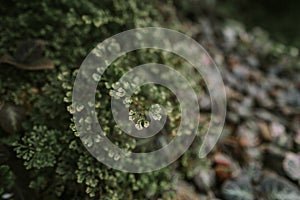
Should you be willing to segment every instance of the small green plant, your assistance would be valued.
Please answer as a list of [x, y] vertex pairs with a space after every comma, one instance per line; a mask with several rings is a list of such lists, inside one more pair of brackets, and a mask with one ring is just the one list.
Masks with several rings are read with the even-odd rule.
[[[25, 196], [29, 199], [84, 199], [88, 198], [107, 199], [127, 199], [156, 198], [172, 191], [170, 168], [151, 173], [139, 175], [119, 172], [111, 169], [100, 163], [89, 154], [76, 136], [76, 131], [72, 122], [72, 112], [70, 108], [72, 88], [77, 69], [83, 59], [96, 44], [108, 37], [131, 28], [145, 26], [154, 26], [159, 24], [160, 16], [155, 7], [156, 1], [151, 2], [131, 0], [126, 3], [117, 0], [109, 1], [66, 1], [56, 2], [44, 0], [46, 1], [14, 2], [4, 2], [0, 9], [2, 18], [0, 26], [6, 28], [0, 33], [1, 55], [12, 55], [1, 58], [0, 77], [0, 84], [1, 106], [0, 112], [1, 122], [1, 142], [15, 152], [17, 157], [23, 161], [30, 188], [23, 188], [31, 192], [29, 197], [24, 194], [13, 193], [14, 197]], [[107, 81], [99, 83], [99, 88], [107, 90], [107, 95], [103, 97], [97, 92], [100, 103], [96, 108], [102, 111], [99, 115], [100, 121], [104, 123], [104, 129], [120, 146], [133, 150], [137, 145], [135, 140], [126, 138], [122, 135], [120, 130], [108, 120], [110, 116], [108, 105], [110, 100], [109, 91], [113, 82], [128, 68], [123, 66], [130, 66], [134, 64], [131, 59], [135, 57], [130, 55], [127, 63], [115, 63], [111, 70], [107, 72]], [[5, 192], [14, 192], [13, 187], [19, 183], [13, 177], [17, 172], [10, 169], [11, 158], [6, 162], [1, 167], [1, 181], [5, 181], [0, 187], [1, 195]], [[48, 62], [31, 63], [43, 57], [49, 58], [56, 68]], [[139, 56], [140, 62], [146, 62], [148, 58], [142, 54]], [[138, 121], [139, 125], [148, 126], [146, 121]], [[155, 93], [158, 97], [160, 91]], [[32, 67], [36, 68], [33, 72]]]

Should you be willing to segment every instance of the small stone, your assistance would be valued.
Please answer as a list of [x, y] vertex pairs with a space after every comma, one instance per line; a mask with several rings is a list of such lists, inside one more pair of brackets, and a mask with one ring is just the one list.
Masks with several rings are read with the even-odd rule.
[[254, 200], [253, 188], [252, 188], [251, 184], [250, 179], [247, 175], [247, 172], [244, 171], [240, 176], [235, 179], [232, 179], [228, 180], [223, 184], [222, 189], [222, 193], [225, 200], [240, 200], [245, 199], [250, 200]]
[[227, 97], [230, 99], [238, 100], [242, 100], [243, 98], [242, 94], [241, 94], [238, 92], [237, 92], [231, 88], [226, 86], [225, 88], [226, 90]]
[[[297, 187], [289, 181], [283, 176], [279, 176], [273, 173], [274, 172], [264, 171], [263, 177], [264, 177], [260, 184], [261, 192], [263, 192], [265, 199], [295, 200], [299, 200], [300, 195], [300, 191], [298, 187]], [[276, 198], [273, 197], [275, 196]]]
[[203, 170], [196, 174], [193, 179], [195, 184], [200, 191], [206, 192], [215, 185], [215, 180], [216, 176], [215, 171], [211, 170]]
[[296, 134], [295, 139], [294, 137], [294, 141], [298, 150], [300, 150], [300, 129], [299, 129]]
[[240, 145], [246, 147], [253, 147], [257, 146], [260, 142], [260, 140], [258, 136], [256, 131], [247, 127], [244, 125], [238, 127], [237, 133], [239, 140]]
[[239, 106], [237, 112], [238, 110], [238, 114], [242, 117], [248, 117], [252, 115], [252, 113], [253, 99], [248, 97], [246, 98], [245, 98]]
[[236, 177], [240, 174], [241, 171], [240, 166], [229, 157], [227, 155], [220, 153], [216, 153], [213, 158], [213, 162], [214, 161], [216, 165], [215, 170], [216, 174], [220, 180], [225, 180], [229, 178]]
[[262, 121], [261, 121], [257, 123], [259, 124], [258, 125], [260, 129], [260, 133], [261, 133], [263, 139], [267, 141], [271, 141], [272, 140], [272, 136], [268, 126], [267, 123], [266, 123]]
[[270, 128], [272, 136], [273, 137], [275, 138], [280, 136], [284, 134], [285, 134], [285, 127], [281, 124], [277, 122], [272, 122]]
[[210, 111], [211, 107], [211, 100], [209, 96], [205, 94], [206, 95], [202, 95], [200, 98], [199, 104], [200, 106], [200, 110], [203, 111]]
[[271, 113], [268, 111], [264, 109], [257, 109], [254, 113], [255, 117], [256, 117], [265, 121], [269, 122], [277, 120], [277, 117], [276, 117]]
[[283, 164], [283, 168], [286, 174], [292, 179], [300, 182], [300, 154], [297, 154], [290, 152], [286, 154]]
[[258, 90], [257, 86], [253, 84], [247, 84], [246, 89], [247, 94], [253, 97], [257, 94]]
[[260, 65], [259, 61], [256, 56], [252, 55], [248, 55], [250, 56], [246, 56], [248, 57], [246, 58], [248, 63], [251, 65], [249, 66], [256, 67], [254, 68], [258, 67], [259, 63]]
[[195, 188], [191, 185], [188, 183], [184, 181], [180, 180], [178, 183], [176, 190], [176, 196], [175, 200], [206, 200], [201, 197], [200, 199], [200, 195], [196, 193]]
[[273, 102], [269, 97], [265, 90], [266, 89], [262, 89], [258, 91], [256, 95], [256, 100], [260, 106], [267, 108], [270, 108], [274, 106], [274, 103]]
[[227, 118], [229, 122], [235, 123], [239, 123], [240, 119], [239, 115], [237, 114], [235, 113], [237, 112], [230, 112], [230, 110], [227, 114]]
[[249, 70], [246, 66], [242, 65], [235, 65], [232, 70], [234, 75], [240, 79], [241, 80], [248, 79], [249, 75], [250, 75], [250, 71]]
[[274, 171], [281, 175], [285, 175], [284, 174], [282, 166], [282, 163], [285, 157], [285, 152], [280, 148], [272, 144], [273, 145], [270, 145], [266, 146], [264, 154], [264, 165], [265, 167]]

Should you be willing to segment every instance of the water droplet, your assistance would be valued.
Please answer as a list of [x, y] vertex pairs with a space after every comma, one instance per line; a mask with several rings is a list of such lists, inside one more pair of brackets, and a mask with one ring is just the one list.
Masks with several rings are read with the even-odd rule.
[[96, 73], [95, 72], [92, 76], [94, 81], [99, 82], [101, 79], [101, 75], [100, 75]]
[[76, 107], [76, 111], [79, 112], [80, 112], [84, 109], [84, 105], [77, 105]]
[[128, 105], [129, 107], [129, 105], [132, 101], [130, 97], [126, 97], [123, 101], [123, 104]]
[[120, 155], [116, 154], [114, 157], [115, 162], [116, 161], [120, 159]]
[[110, 151], [108, 154], [108, 155], [111, 159], [114, 155], [114, 152]]
[[104, 67], [97, 67], [97, 69], [96, 69], [98, 73], [102, 74], [104, 71], [105, 70]]
[[116, 90], [116, 94], [118, 97], [122, 97], [125, 96], [125, 92], [126, 93], [124, 89], [122, 88], [118, 88], [117, 92]]
[[144, 122], [144, 126], [145, 128], [149, 127], [150, 124], [149, 121], [145, 120]]
[[84, 144], [88, 147], [91, 147], [93, 144], [93, 142], [91, 138], [86, 138], [88, 139], [84, 140]]
[[142, 130], [143, 128], [142, 124], [141, 124], [140, 120], [136, 123], [138, 124], [135, 124], [136, 129], [138, 130]]
[[74, 114], [75, 112], [74, 108], [71, 104], [71, 106], [68, 106], [67, 109], [68, 110], [70, 114]]
[[156, 113], [154, 114], [152, 114], [153, 119], [158, 121], [159, 120], [160, 120], [162, 116], [160, 115], [162, 114]]
[[101, 141], [102, 141], [103, 138], [99, 135], [98, 134], [95, 138], [95, 142], [98, 143]]
[[160, 105], [158, 104], [153, 104], [155, 105], [151, 105], [149, 112], [150, 116], [152, 116], [154, 120], [160, 120], [162, 118], [161, 111], [162, 110]]
[[92, 122], [92, 118], [88, 116], [85, 120], [85, 121], [87, 124], [91, 124]]

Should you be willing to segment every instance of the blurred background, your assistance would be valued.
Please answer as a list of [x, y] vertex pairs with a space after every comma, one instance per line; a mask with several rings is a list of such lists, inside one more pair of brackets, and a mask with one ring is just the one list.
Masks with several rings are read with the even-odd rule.
[[259, 0], [250, 1], [244, 0], [223, 0], [225, 1], [217, 0], [193, 0], [182, 4], [186, 4], [186, 9], [190, 11], [194, 10], [195, 14], [201, 12], [213, 13], [217, 13], [224, 18], [228, 18], [233, 19], [240, 22], [244, 24], [247, 30], [251, 30], [255, 27], [260, 27], [267, 31], [271, 38], [279, 42], [289, 45], [299, 47], [300, 44], [299, 39], [300, 26], [297, 23], [300, 19], [299, 9], [300, 5], [299, 1], [293, 0], [288, 1], [272, 0], [259, 1]]
[[215, 5], [216, 9], [220, 11], [225, 17], [229, 17], [239, 21], [245, 24], [246, 28], [249, 30], [257, 26], [261, 27], [268, 32], [271, 38], [279, 42], [289, 45], [299, 47], [299, 38], [300, 26], [296, 24], [300, 19], [300, 15], [298, 11], [300, 7], [300, 2], [295, 0], [288, 1], [270, 0], [262, 1], [256, 0], [252, 1], [242, 0], [226, 0], [224, 1], [216, 1]]

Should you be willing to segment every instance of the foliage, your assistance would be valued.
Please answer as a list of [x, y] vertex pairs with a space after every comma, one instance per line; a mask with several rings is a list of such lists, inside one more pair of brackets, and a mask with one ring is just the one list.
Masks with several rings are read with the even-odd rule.
[[[151, 173], [138, 175], [119, 172], [111, 169], [96, 161], [85, 149], [76, 135], [74, 125], [71, 121], [70, 98], [73, 83], [78, 66], [83, 59], [96, 44], [106, 38], [122, 31], [137, 27], [158, 25], [161, 19], [159, 14], [155, 8], [156, 2], [130, 0], [126, 3], [118, 0], [92, 1], [50, 1], [46, 0], [25, 2], [11, 1], [3, 2], [0, 9], [2, 17], [1, 26], [6, 28], [0, 33], [0, 54], [13, 55], [13, 61], [2, 60], [0, 71], [0, 91], [1, 99], [9, 108], [10, 118], [13, 124], [22, 124], [22, 129], [13, 125], [6, 128], [2, 125], [1, 134], [6, 136], [1, 138], [2, 142], [16, 153], [17, 157], [21, 159], [26, 169], [26, 175], [33, 192], [31, 194], [30, 199], [85, 199], [91, 198], [102, 199], [154, 199], [160, 197], [172, 195], [172, 186], [170, 168]], [[99, 113], [100, 120], [104, 123], [105, 130], [111, 132], [120, 145], [132, 149], [136, 148], [136, 141], [120, 135], [120, 130], [108, 121], [110, 114], [108, 110], [110, 96], [101, 97], [99, 90], [97, 93], [101, 103], [97, 109], [104, 112]], [[23, 67], [15, 68], [11, 66], [29, 66], [31, 61], [42, 57], [41, 53], [52, 60], [56, 68], [47, 70], [35, 71], [22, 71]], [[127, 69], [122, 67], [124, 63], [115, 63], [112, 70], [107, 71], [107, 81], [99, 84], [99, 88], [109, 90], [113, 82]], [[0, 179], [10, 183], [1, 186], [1, 192], [12, 192], [11, 187], [18, 184], [18, 180], [14, 181], [13, 175], [18, 172], [13, 170], [8, 172], [10, 166], [5, 165], [1, 167], [1, 174], [6, 177]], [[146, 62], [148, 58], [142, 52], [138, 58], [141, 63]], [[134, 54], [128, 60], [126, 66], [134, 66]], [[19, 120], [19, 107], [23, 109], [22, 118], [25, 114], [26, 119]], [[15, 193], [16, 200], [24, 195]], [[4, 134], [7, 129], [12, 130], [10, 135]], [[45, 41], [45, 47], [41, 46], [39, 41]], [[160, 90], [156, 92], [155, 98], [159, 97]], [[8, 158], [7, 164], [12, 164], [11, 158]], [[39, 69], [45, 69], [49, 68], [40, 65]], [[32, 39], [36, 40], [37, 46], [28, 44], [35, 44]], [[162, 56], [158, 54], [157, 59]]]
[[15, 177], [9, 166], [5, 165], [0, 165], [0, 176], [1, 180], [0, 185], [0, 195], [2, 195], [6, 192], [4, 191], [10, 190], [13, 186], [15, 178]]

